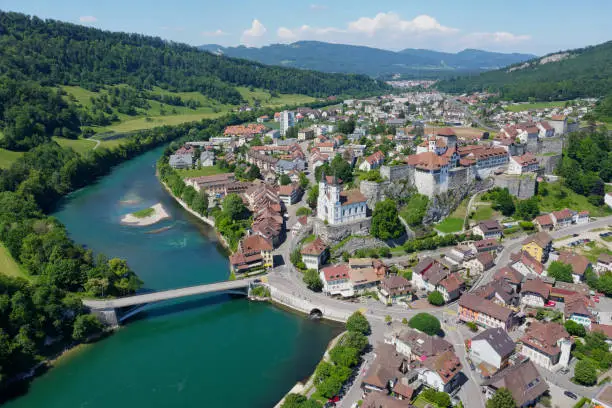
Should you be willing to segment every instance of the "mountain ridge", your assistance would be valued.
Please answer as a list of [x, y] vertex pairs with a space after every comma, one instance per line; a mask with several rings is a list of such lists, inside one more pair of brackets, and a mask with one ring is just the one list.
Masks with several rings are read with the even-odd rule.
[[424, 49], [407, 48], [399, 51], [386, 50], [367, 46], [329, 43], [318, 41], [299, 41], [289, 44], [272, 44], [257, 48], [244, 46], [226, 47], [216, 44], [203, 44], [198, 49], [231, 57], [247, 59], [266, 64], [330, 72], [354, 73], [369, 75], [375, 77], [389, 77], [397, 73], [406, 77], [425, 76], [446, 76], [463, 72], [480, 72], [505, 66], [535, 58], [533, 54], [491, 52], [482, 50], [468, 49], [453, 53]]

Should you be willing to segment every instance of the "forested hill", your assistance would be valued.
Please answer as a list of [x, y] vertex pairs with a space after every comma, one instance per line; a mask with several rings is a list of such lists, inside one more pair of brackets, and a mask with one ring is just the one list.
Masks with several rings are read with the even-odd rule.
[[584, 48], [558, 52], [544, 57], [513, 65], [499, 70], [487, 72], [474, 76], [465, 76], [443, 81], [437, 84], [440, 90], [453, 93], [462, 93], [486, 90], [500, 93], [502, 98], [517, 101], [523, 101], [533, 98], [537, 100], [562, 100], [580, 97], [599, 97], [612, 93], [612, 41], [598, 45]]
[[479, 72], [494, 69], [534, 58], [534, 55], [513, 53], [509, 54], [467, 49], [457, 53], [451, 53], [422, 49], [407, 49], [397, 52], [369, 47], [344, 44], [337, 44], [315, 41], [301, 41], [290, 44], [273, 44], [258, 48], [241, 46], [233, 47], [223, 47], [215, 44], [201, 45], [200, 49], [232, 57], [243, 58], [267, 64], [323, 71], [366, 74], [375, 77], [389, 77], [395, 74], [400, 74], [404, 77], [433, 77], [438, 78], [463, 72]]
[[[0, 120], [0, 131], [5, 134], [0, 146], [14, 150], [26, 150], [43, 142], [53, 135], [73, 138], [78, 135], [83, 124], [100, 124], [92, 121], [91, 112], [85, 112], [64, 97], [58, 86], [71, 85], [95, 91], [104, 86], [120, 85], [124, 87], [111, 103], [122, 105], [119, 112], [129, 115], [143, 102], [142, 92], [156, 87], [173, 92], [198, 92], [218, 103], [237, 105], [244, 101], [235, 86], [262, 88], [274, 93], [299, 94], [317, 97], [370, 94], [387, 90], [388, 85], [365, 76], [342, 74], [330, 74], [279, 67], [270, 67], [258, 63], [219, 56], [204, 52], [188, 45], [168, 42], [158, 38], [135, 34], [115, 33], [53, 20], [47, 20], [10, 12], [0, 12]], [[112, 110], [102, 101], [96, 114], [98, 118]]]

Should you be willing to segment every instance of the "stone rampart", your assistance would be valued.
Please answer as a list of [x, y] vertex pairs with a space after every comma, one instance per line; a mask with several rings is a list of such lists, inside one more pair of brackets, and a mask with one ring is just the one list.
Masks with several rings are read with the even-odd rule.
[[359, 235], [364, 236], [369, 234], [371, 223], [371, 218], [366, 219], [353, 222], [334, 225], [327, 225], [321, 220], [314, 217], [312, 221], [313, 229], [313, 233], [318, 236], [330, 245], [333, 245], [352, 235]]
[[380, 183], [371, 181], [361, 181], [359, 187], [360, 191], [367, 199], [367, 205], [370, 209], [374, 209], [377, 202], [384, 200], [386, 197], [385, 192], [390, 184], [389, 180]]
[[526, 199], [531, 197], [535, 194], [536, 186], [536, 177], [534, 174], [514, 175], [502, 174], [494, 178], [495, 182], [495, 185], [501, 188], [507, 188], [512, 195], [520, 199]]

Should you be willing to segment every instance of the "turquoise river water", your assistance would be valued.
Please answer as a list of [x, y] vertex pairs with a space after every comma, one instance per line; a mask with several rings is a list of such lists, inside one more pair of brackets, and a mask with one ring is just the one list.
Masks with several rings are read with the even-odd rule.
[[[284, 311], [265, 303], [257, 303], [224, 295], [189, 298], [185, 300], [151, 306], [108, 338], [65, 355], [50, 371], [33, 381], [27, 394], [6, 404], [9, 408], [38, 408], [233, 407], [271, 407], [295, 384], [313, 371], [329, 341], [339, 332], [338, 326], [309, 320], [302, 316]], [[72, 238], [77, 242], [111, 257], [124, 257], [145, 283], [145, 288], [159, 290], [225, 280], [229, 275], [227, 257], [218, 243], [213, 231], [188, 214], [164, 192], [154, 174], [154, 165], [163, 150], [156, 149], [117, 167], [112, 173], [95, 184], [70, 195], [54, 215], [65, 224]], [[162, 203], [172, 218], [151, 227], [132, 227], [119, 225], [121, 215], [158, 203]]]

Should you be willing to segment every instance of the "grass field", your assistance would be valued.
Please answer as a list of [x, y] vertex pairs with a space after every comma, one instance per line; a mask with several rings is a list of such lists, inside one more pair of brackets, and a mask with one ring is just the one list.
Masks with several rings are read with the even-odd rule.
[[[120, 133], [153, 128], [165, 125], [177, 125], [182, 123], [219, 117], [233, 110], [237, 106], [221, 104], [197, 92], [172, 92], [157, 88], [153, 88], [152, 93], [178, 96], [185, 100], [196, 100], [202, 105], [195, 109], [184, 106], [172, 106], [153, 100], [148, 101], [150, 107], [146, 109], [139, 109], [138, 115], [132, 116], [118, 114], [120, 121], [107, 126], [92, 127], [96, 133], [116, 132]], [[273, 97], [268, 91], [262, 89], [242, 87], [236, 87], [248, 104], [253, 104], [257, 98], [262, 107], [280, 107], [286, 105], [294, 105], [303, 104], [315, 101], [315, 98], [303, 95], [291, 94], [281, 94], [277, 97]], [[64, 86], [63, 89], [85, 108], [91, 106], [90, 98], [108, 92], [104, 89], [99, 92], [92, 92], [79, 87], [71, 86]]]
[[460, 218], [448, 217], [441, 222], [435, 225], [434, 228], [441, 232], [446, 233], [460, 232], [462, 230], [464, 219]]
[[203, 167], [200, 169], [182, 169], [176, 170], [179, 175], [184, 178], [191, 177], [209, 176], [218, 174], [227, 173], [227, 170], [222, 170], [216, 165], [214, 166]]
[[551, 102], [539, 102], [522, 104], [512, 105], [508, 105], [504, 110], [512, 112], [517, 112], [529, 110], [541, 109], [559, 107], [564, 107], [566, 102], [567, 101], [553, 101]]
[[156, 211], [152, 208], [147, 208], [140, 210], [133, 213], [132, 214], [134, 217], [139, 218], [145, 218], [150, 216]]
[[22, 277], [28, 279], [28, 276], [23, 272], [19, 266], [12, 257], [8, 250], [4, 245], [0, 244], [0, 272], [3, 274], [14, 277]]
[[91, 150], [95, 147], [96, 143], [97, 142], [89, 140], [83, 139], [68, 139], [57, 137], [53, 137], [53, 140], [63, 147], [68, 148], [72, 148], [76, 152], [82, 155]]
[[568, 188], [561, 185], [559, 181], [555, 183], [545, 183], [545, 189], [547, 190], [547, 194], [543, 196], [542, 193], [543, 188], [541, 186], [539, 196], [538, 194], [540, 211], [543, 212], [550, 212], [567, 208], [578, 211], [584, 210], [588, 210], [591, 216], [603, 216], [612, 214], [612, 210], [607, 207], [598, 207], [591, 204], [585, 196], [579, 195]]
[[494, 212], [490, 205], [480, 205], [475, 211], [474, 215], [471, 219], [477, 222], [478, 222], [490, 219], [494, 216]]
[[580, 248], [582, 254], [588, 258], [592, 262], [596, 262], [600, 254], [605, 253], [612, 256], [612, 252], [599, 243], [595, 242], [590, 242]]
[[15, 152], [3, 149], [0, 149], [0, 168], [7, 168], [11, 166], [17, 159], [23, 155], [23, 152]]

